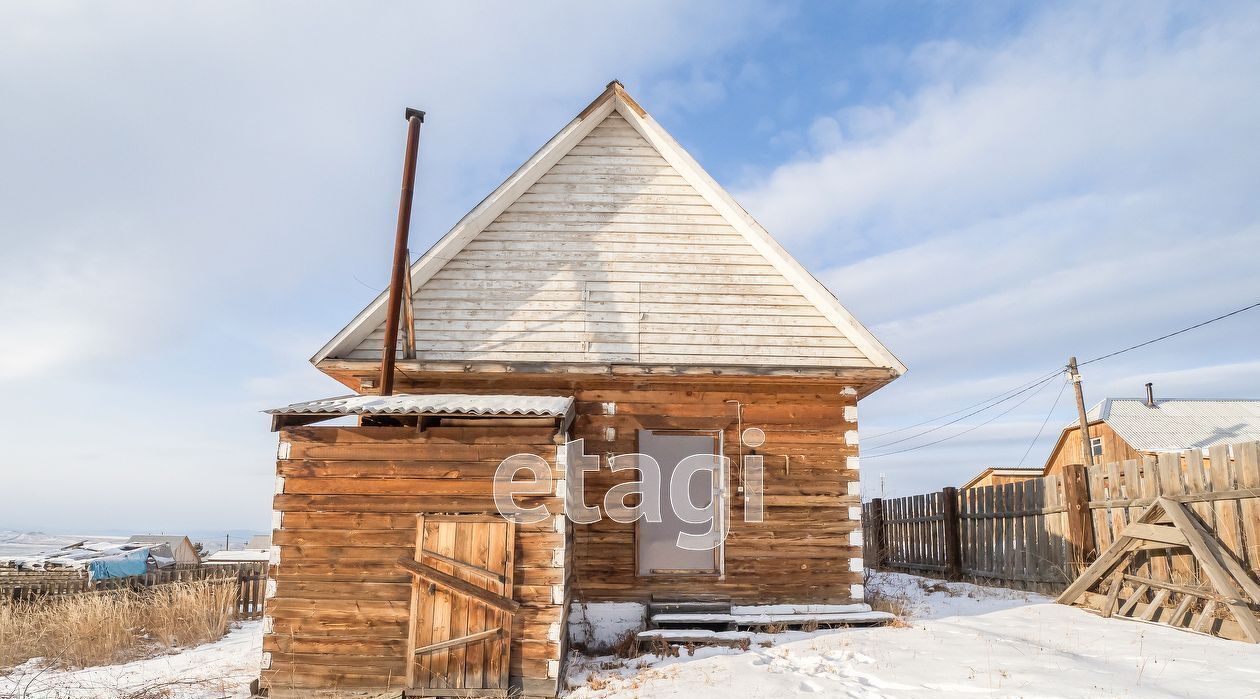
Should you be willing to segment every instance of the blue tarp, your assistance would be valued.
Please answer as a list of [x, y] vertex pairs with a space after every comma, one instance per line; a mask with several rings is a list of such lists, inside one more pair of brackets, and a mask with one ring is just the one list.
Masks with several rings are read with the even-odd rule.
[[115, 556], [95, 559], [88, 561], [88, 567], [91, 580], [99, 580], [144, 575], [147, 571], [148, 548], [142, 548]]

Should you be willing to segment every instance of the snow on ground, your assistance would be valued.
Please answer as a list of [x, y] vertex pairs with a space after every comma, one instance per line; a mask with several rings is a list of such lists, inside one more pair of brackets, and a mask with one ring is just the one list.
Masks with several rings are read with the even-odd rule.
[[690, 698], [816, 696], [843, 697], [918, 697], [928, 695], [1020, 697], [1260, 697], [1260, 647], [1134, 621], [1102, 618], [1036, 594], [894, 574], [877, 574], [868, 587], [872, 592], [905, 600], [907, 627], [859, 628], [756, 636], [750, 649], [697, 649], [693, 657], [662, 658], [652, 655], [626, 660], [610, 657], [572, 661], [567, 680], [572, 688], [568, 699], [686, 697]]
[[218, 641], [170, 654], [123, 664], [64, 671], [42, 669], [36, 658], [0, 676], [0, 699], [148, 699], [160, 697], [164, 699], [233, 699], [250, 697], [249, 683], [258, 677], [261, 657], [262, 621], [250, 621], [242, 624]]
[[[694, 656], [621, 658], [574, 658], [568, 675], [569, 699], [693, 698], [825, 696], [858, 698], [939, 695], [993, 697], [1260, 697], [1260, 647], [1137, 622], [1102, 618], [1034, 594], [892, 574], [878, 574], [868, 586], [872, 593], [904, 601], [907, 626], [756, 635], [749, 650], [698, 648]], [[120, 665], [69, 671], [42, 671], [34, 660], [0, 677], [0, 699], [124, 699], [245, 699], [249, 682], [259, 675], [261, 623], [249, 621], [217, 642], [176, 653]]]

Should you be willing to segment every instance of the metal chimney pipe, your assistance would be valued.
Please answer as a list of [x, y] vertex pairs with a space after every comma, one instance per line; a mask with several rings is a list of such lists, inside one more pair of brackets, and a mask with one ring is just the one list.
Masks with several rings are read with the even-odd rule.
[[404, 112], [408, 123], [408, 131], [397, 225], [391, 280], [389, 291], [380, 379], [379, 395], [385, 396], [393, 394], [393, 377], [396, 358], [400, 315], [405, 274], [408, 273], [406, 262], [420, 130], [425, 112], [409, 108]]
[[1153, 385], [1150, 381], [1145, 384], [1146, 394], [1146, 403], [1147, 407], [1155, 407], [1155, 401], [1153, 393]]

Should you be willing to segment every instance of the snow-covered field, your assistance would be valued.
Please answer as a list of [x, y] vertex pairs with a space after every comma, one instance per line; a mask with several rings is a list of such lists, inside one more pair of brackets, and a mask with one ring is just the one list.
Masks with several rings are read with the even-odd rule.
[[90, 668], [74, 671], [43, 670], [39, 661], [33, 660], [0, 677], [0, 699], [233, 699], [250, 697], [249, 683], [258, 677], [261, 654], [261, 621], [246, 622], [219, 641], [171, 654], [124, 664]]
[[1137, 622], [1102, 618], [1034, 594], [892, 574], [876, 574], [871, 589], [907, 599], [908, 627], [859, 628], [758, 637], [749, 650], [698, 649], [693, 657], [622, 659], [606, 657], [570, 664], [571, 699], [681, 697], [696, 698], [813, 696], [849, 697], [997, 696], [1032, 697], [1260, 697], [1260, 647]]
[[[570, 699], [679, 697], [696, 698], [816, 696], [847, 697], [997, 696], [1032, 697], [1260, 697], [1260, 647], [1131, 621], [1102, 619], [1081, 610], [1057, 605], [1044, 596], [894, 574], [879, 574], [870, 589], [907, 601], [907, 626], [759, 635], [748, 650], [698, 649], [694, 656], [659, 658], [652, 655], [626, 660], [611, 657], [574, 659], [567, 678]], [[258, 673], [261, 625], [250, 621], [217, 642], [162, 657], [119, 665], [75, 671], [41, 671], [33, 661], [0, 678], [0, 697], [66, 699], [102, 698], [234, 699], [248, 697], [247, 685]]]

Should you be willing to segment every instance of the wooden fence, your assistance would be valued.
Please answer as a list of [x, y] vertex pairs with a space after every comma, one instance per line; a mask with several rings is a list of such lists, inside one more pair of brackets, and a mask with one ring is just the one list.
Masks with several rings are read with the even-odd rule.
[[938, 575], [947, 579], [965, 579], [1026, 589], [1049, 591], [1068, 583], [1071, 573], [1067, 513], [1063, 489], [1056, 477], [963, 490], [948, 487], [939, 492], [886, 500], [877, 499], [864, 505], [866, 558], [872, 567]]
[[[865, 559], [870, 567], [934, 575], [949, 579], [969, 579], [991, 584], [1050, 592], [1061, 591], [1097, 553], [1113, 543], [1119, 532], [1159, 495], [1187, 501], [1202, 521], [1217, 534], [1226, 548], [1260, 577], [1260, 443], [1253, 442], [1212, 448], [1206, 458], [1199, 449], [1092, 467], [1068, 466], [1062, 479], [1051, 476], [1015, 483], [962, 490], [946, 488], [939, 492], [893, 499], [876, 499], [863, 505]], [[1155, 548], [1138, 556], [1136, 575], [1183, 585], [1200, 584], [1200, 572], [1190, 554]]]
[[[1098, 552], [1111, 545], [1122, 530], [1160, 495], [1187, 503], [1196, 516], [1212, 531], [1225, 549], [1260, 579], [1260, 442], [1250, 442], [1236, 445], [1211, 447], [1206, 458], [1200, 450], [1194, 450], [1108, 464], [1090, 471], [1088, 481], [1090, 521]], [[1206, 583], [1198, 563], [1187, 550], [1153, 549], [1137, 553], [1129, 573], [1153, 580], [1194, 587]]]
[[27, 571], [23, 570], [0, 569], [0, 604], [27, 601], [37, 601], [59, 596], [82, 594], [101, 594], [124, 589], [141, 590], [172, 583], [191, 582], [210, 579], [236, 579], [237, 585], [236, 618], [249, 619], [262, 617], [267, 575], [266, 563], [243, 563], [234, 565], [206, 565], [153, 571], [139, 576], [91, 581], [85, 571], [76, 570]]

